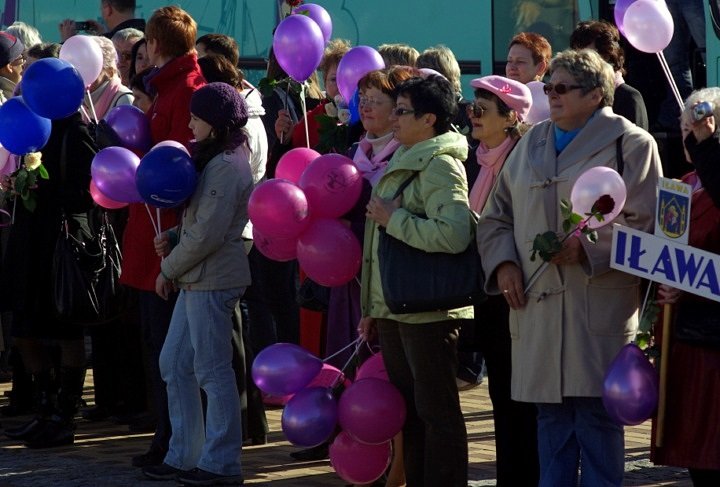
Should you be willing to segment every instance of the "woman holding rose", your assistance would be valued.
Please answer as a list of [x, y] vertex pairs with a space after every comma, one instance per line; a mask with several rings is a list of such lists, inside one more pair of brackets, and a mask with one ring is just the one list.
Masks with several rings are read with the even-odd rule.
[[616, 222], [643, 231], [652, 231], [657, 180], [662, 173], [656, 144], [648, 133], [613, 113], [614, 71], [594, 50], [560, 52], [551, 62], [551, 81], [545, 85], [552, 117], [534, 126], [519, 142], [506, 161], [479, 221], [477, 237], [489, 294], [502, 295], [510, 307], [509, 323], [512, 353], [511, 399], [536, 404], [538, 411], [538, 446], [540, 466], [540, 486], [576, 485], [579, 464], [584, 485], [622, 486], [624, 467], [624, 429], [609, 417], [601, 401], [604, 373], [617, 352], [634, 337], [638, 323], [640, 279], [609, 268], [612, 229], [608, 226], [598, 229], [599, 239], [595, 245], [574, 235], [564, 240], [562, 249], [552, 257], [551, 264], [530, 289], [525, 289], [528, 277], [542, 264], [531, 260], [533, 236], [551, 230], [562, 236], [560, 200], [569, 197], [575, 180], [590, 167], [608, 166], [621, 172], [627, 189], [627, 200]]

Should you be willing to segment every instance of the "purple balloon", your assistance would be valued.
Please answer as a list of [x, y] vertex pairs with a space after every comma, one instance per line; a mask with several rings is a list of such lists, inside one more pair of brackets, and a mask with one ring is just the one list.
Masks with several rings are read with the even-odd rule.
[[291, 15], [283, 20], [277, 27], [273, 39], [273, 51], [278, 62], [283, 69], [290, 77], [299, 82], [303, 82], [308, 79], [317, 68], [323, 56], [325, 43], [321, 29], [316, 22], [304, 15]]
[[106, 114], [105, 119], [108, 125], [112, 128], [119, 138], [123, 147], [134, 151], [147, 152], [152, 145], [149, 120], [142, 110], [132, 105], [121, 105], [113, 108]]
[[374, 48], [367, 46], [358, 46], [349, 50], [340, 60], [337, 71], [337, 82], [338, 88], [341, 94], [346, 101], [351, 100], [358, 86], [359, 80], [368, 72], [384, 68], [385, 64], [380, 54]]
[[624, 23], [624, 17], [627, 10], [629, 6], [637, 0], [617, 0], [614, 7], [614, 17], [615, 23], [619, 31], [625, 36]]
[[316, 446], [326, 441], [336, 428], [338, 415], [336, 402], [329, 388], [321, 387], [310, 387], [300, 391], [288, 401], [283, 411], [281, 421], [282, 429], [288, 441], [297, 446], [308, 447]]
[[262, 391], [275, 396], [282, 396], [298, 392], [310, 383], [322, 368], [322, 361], [300, 346], [288, 343], [276, 343], [262, 350], [255, 358], [252, 368], [252, 376], [255, 383]]
[[292, 13], [297, 14], [305, 15], [317, 23], [322, 32], [325, 43], [326, 43], [330, 40], [332, 33], [332, 21], [330, 15], [322, 6], [315, 4], [304, 4], [295, 8]]
[[639, 348], [633, 344], [628, 344], [623, 347], [610, 365], [605, 377], [602, 400], [607, 412], [617, 423], [630, 426], [639, 424], [645, 421], [653, 415], [656, 409], [658, 401], [658, 379], [657, 372]]
[[131, 150], [121, 147], [108, 147], [98, 152], [93, 159], [91, 166], [91, 175], [99, 191], [104, 195], [114, 201], [128, 203], [142, 201], [135, 182], [135, 178], [140, 159]]

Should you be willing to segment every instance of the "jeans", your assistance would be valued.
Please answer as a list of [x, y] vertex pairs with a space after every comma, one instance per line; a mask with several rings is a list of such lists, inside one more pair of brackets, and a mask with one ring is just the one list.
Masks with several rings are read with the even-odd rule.
[[[683, 100], [685, 100], [693, 90], [693, 83], [690, 64], [689, 47], [692, 39], [697, 47], [704, 50], [706, 46], [705, 39], [705, 2], [701, 0], [665, 0], [674, 22], [674, 33], [671, 41], [663, 52]], [[660, 107], [659, 122], [664, 127], [679, 127], [680, 108], [668, 85], [667, 96]]]
[[[160, 370], [167, 387], [172, 433], [165, 463], [173, 467], [186, 470], [196, 467], [220, 475], [228, 476], [241, 474], [241, 454], [242, 442], [241, 407], [232, 364], [232, 315], [234, 307], [243, 291], [241, 288], [212, 291], [180, 291], [160, 358]], [[204, 428], [200, 392], [199, 387], [203, 389], [207, 397], [207, 408]]]
[[400, 391], [405, 399], [407, 412], [405, 424], [403, 428], [405, 469], [408, 487], [463, 487], [467, 486], [468, 453], [466, 428], [460, 405], [456, 382], [458, 329], [460, 325], [459, 320], [419, 324], [410, 324], [378, 318], [378, 329], [383, 357], [390, 380]]
[[622, 486], [624, 470], [624, 437], [623, 428], [611, 419], [604, 408], [601, 398], [587, 397], [564, 397], [562, 403], [556, 404], [543, 403], [537, 404], [538, 412], [538, 445], [540, 464], [540, 487], [577, 486], [578, 464], [581, 468], [580, 486], [585, 487], [596, 487]]

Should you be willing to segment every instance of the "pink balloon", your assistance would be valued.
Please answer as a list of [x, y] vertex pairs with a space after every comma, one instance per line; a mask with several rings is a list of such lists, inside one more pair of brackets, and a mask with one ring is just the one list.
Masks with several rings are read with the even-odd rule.
[[107, 209], [118, 209], [127, 206], [127, 203], [119, 202], [113, 200], [105, 196], [97, 187], [93, 179], [90, 182], [89, 191], [94, 202], [100, 206]]
[[351, 100], [358, 86], [358, 81], [368, 72], [384, 68], [385, 64], [379, 53], [371, 47], [367, 46], [358, 46], [351, 49], [341, 58], [337, 71], [337, 79], [338, 89], [346, 102]]
[[138, 156], [126, 148], [113, 146], [101, 150], [94, 156], [91, 166], [91, 175], [98, 189], [107, 197], [117, 202], [137, 202], [142, 201], [136, 185], [135, 178], [140, 162]]
[[543, 92], [544, 83], [540, 81], [531, 81], [526, 85], [530, 90], [532, 98], [532, 102], [531, 107], [526, 117], [525, 122], [531, 125], [541, 122], [550, 118], [550, 110], [548, 96]]
[[331, 463], [337, 474], [345, 481], [352, 484], [368, 484], [380, 478], [390, 464], [391, 456], [391, 445], [389, 441], [379, 445], [371, 445], [359, 443], [344, 431], [341, 431], [330, 446], [329, 453]]
[[406, 408], [403, 396], [392, 383], [377, 378], [367, 378], [355, 382], [342, 393], [339, 403], [339, 422], [343, 429], [357, 441], [369, 444], [381, 444], [393, 438], [402, 429], [406, 415]]
[[177, 141], [173, 140], [166, 140], [159, 142], [152, 147], [149, 152], [156, 148], [161, 147], [174, 147], [182, 150], [189, 156], [191, 156], [187, 148], [181, 143]]
[[360, 268], [362, 250], [359, 242], [351, 230], [337, 220], [319, 219], [313, 221], [298, 240], [297, 253], [298, 263], [308, 276], [319, 284], [332, 287], [345, 284], [355, 277]]
[[250, 219], [259, 232], [268, 237], [294, 238], [302, 233], [310, 222], [306, 196], [300, 188], [291, 182], [281, 179], [270, 179], [257, 186], [251, 194], [248, 204], [248, 211]]
[[293, 148], [282, 156], [280, 158], [277, 165], [275, 173], [275, 177], [279, 179], [285, 179], [298, 185], [303, 172], [313, 160], [321, 156], [319, 152], [308, 148]]
[[623, 19], [625, 35], [628, 40], [636, 49], [648, 53], [658, 53], [667, 47], [673, 37], [674, 27], [674, 22], [665, 2], [653, 0], [637, 0], [627, 8]]
[[305, 15], [317, 23], [323, 35], [324, 41], [326, 44], [330, 40], [332, 33], [332, 21], [328, 12], [322, 7], [320, 5], [307, 3], [309, 4], [303, 4], [295, 8], [292, 13], [297, 14]]
[[385, 366], [383, 358], [381, 353], [376, 353], [366, 360], [359, 368], [354, 379], [357, 381], [364, 379], [373, 378], [390, 382]]
[[91, 85], [99, 76], [103, 68], [103, 56], [102, 51], [98, 43], [93, 40], [91, 36], [81, 35], [75, 35], [66, 40], [60, 49], [59, 58], [72, 64], [79, 72], [83, 80], [86, 87]]
[[655, 412], [658, 402], [658, 374], [640, 349], [635, 344], [627, 344], [620, 351], [608, 368], [604, 381], [602, 400], [607, 412], [617, 423], [625, 425], [638, 425], [650, 418]]
[[298, 184], [305, 193], [311, 213], [314, 218], [338, 218], [352, 209], [359, 199], [362, 190], [363, 178], [352, 160], [345, 156], [338, 154], [325, 154], [312, 161], [302, 174]]
[[252, 229], [253, 235], [253, 244], [262, 254], [271, 259], [280, 262], [284, 262], [293, 260], [297, 258], [297, 237], [288, 238], [280, 237], [270, 237], [263, 235], [254, 225]]
[[590, 219], [588, 226], [594, 229], [599, 228], [609, 223], [621, 213], [626, 200], [626, 186], [621, 176], [613, 169], [603, 166], [598, 166], [589, 169], [579, 176], [573, 186], [570, 197], [574, 212], [582, 216], [590, 213], [593, 206], [602, 197], [606, 195], [610, 196], [614, 203], [612, 211], [605, 215], [602, 223], [595, 218]]
[[316, 22], [304, 15], [291, 15], [283, 20], [277, 27], [273, 39], [273, 50], [278, 63], [288, 75], [296, 81], [303, 82], [308, 79], [317, 68], [323, 56], [325, 43], [322, 31]]

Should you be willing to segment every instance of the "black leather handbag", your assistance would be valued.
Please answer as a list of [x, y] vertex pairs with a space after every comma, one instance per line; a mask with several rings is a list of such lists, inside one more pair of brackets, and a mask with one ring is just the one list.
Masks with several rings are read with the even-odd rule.
[[[378, 256], [382, 287], [385, 303], [393, 314], [402, 314], [446, 310], [469, 306], [482, 302], [486, 297], [483, 291], [483, 277], [479, 254], [474, 239], [463, 252], [456, 254], [441, 252], [427, 252], [411, 246], [387, 234], [381, 226], [379, 235]], [[415, 173], [402, 183], [392, 199], [397, 198], [419, 173]], [[424, 214], [417, 217], [427, 218]]]
[[62, 321], [79, 324], [100, 324], [111, 320], [122, 314], [124, 309], [124, 291], [119, 283], [121, 256], [119, 245], [105, 212], [99, 212], [100, 223], [98, 229], [92, 229], [92, 219], [99, 217], [92, 212], [68, 215], [63, 215], [61, 230], [55, 246], [52, 269], [53, 289], [53, 300], [56, 316]]

